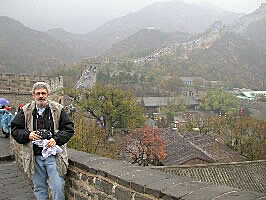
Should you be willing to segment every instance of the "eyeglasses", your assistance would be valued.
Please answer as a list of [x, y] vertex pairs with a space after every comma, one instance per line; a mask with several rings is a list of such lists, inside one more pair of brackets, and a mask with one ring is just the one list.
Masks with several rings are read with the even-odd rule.
[[49, 93], [43, 92], [36, 92], [35, 95], [38, 96], [43, 95], [41, 96], [45, 96]]

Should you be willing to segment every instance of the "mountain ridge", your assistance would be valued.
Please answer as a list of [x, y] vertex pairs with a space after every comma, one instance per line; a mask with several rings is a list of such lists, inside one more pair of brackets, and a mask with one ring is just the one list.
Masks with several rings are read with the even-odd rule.
[[104, 56], [120, 56], [118, 57], [124, 56], [135, 57], [148, 55], [149, 51], [150, 53], [154, 50], [157, 49], [166, 45], [170, 42], [174, 40], [177, 41], [184, 41], [188, 39], [189, 35], [189, 34], [177, 32], [173, 33], [166, 33], [152, 27], [150, 27], [141, 30], [134, 34], [130, 36], [126, 39], [116, 44], [112, 45], [112, 48], [108, 49], [104, 54]]
[[[11, 72], [30, 72], [39, 71], [44, 67], [52, 67], [61, 63], [70, 63], [79, 59], [91, 57], [95, 55], [114, 56], [129, 56], [136, 57], [144, 55], [148, 55], [148, 53], [161, 48], [168, 48], [163, 46], [168, 45], [172, 41], [176, 43], [188, 42], [186, 33], [173, 32], [171, 33], [151, 28], [147, 28], [141, 29], [136, 32], [123, 39], [118, 36], [116, 37], [111, 37], [112, 42], [110, 42], [110, 36], [108, 32], [103, 33], [105, 37], [104, 36], [99, 43], [99, 39], [102, 34], [97, 35], [95, 31], [93, 37], [83, 34], [73, 34], [61, 29], [55, 29], [44, 32], [36, 31], [25, 26], [17, 21], [7, 17], [0, 17], [0, 70], [8, 67]], [[247, 27], [242, 35], [243, 36], [256, 42], [257, 46], [262, 44], [264, 30], [257, 28], [254, 30], [254, 27], [259, 23], [263, 24], [263, 21], [253, 20], [253, 17], [264, 15], [264, 6], [257, 10], [247, 16], [243, 16], [240, 20], [249, 22]], [[208, 29], [203, 34], [191, 35], [191, 43], [192, 47], [197, 45], [200, 47], [209, 48], [212, 46], [208, 44], [197, 44], [198, 38], [203, 36], [208, 33]], [[157, 12], [161, 12], [160, 7], [157, 7]], [[148, 8], [156, 12], [153, 10], [154, 6]], [[111, 44], [111, 49], [106, 47]], [[121, 23], [118, 27], [124, 27]], [[172, 4], [163, 4], [168, 6]], [[259, 33], [253, 31], [260, 31]], [[126, 21], [126, 18], [122, 18]], [[262, 17], [263, 20], [266, 18]]]
[[[203, 6], [191, 5], [182, 1], [170, 1], [168, 2], [158, 2], [148, 6], [136, 12], [127, 15], [123, 17], [117, 18], [106, 23], [100, 26], [94, 31], [87, 34], [87, 36], [92, 43], [91, 44], [95, 46], [99, 45], [96, 52], [100, 53], [112, 47], [112, 45], [117, 43], [136, 33], [137, 32], [142, 29], [152, 26], [164, 32], [173, 32], [177, 31], [190, 33], [193, 32], [199, 32], [203, 31], [211, 25], [214, 21], [221, 20], [226, 23], [230, 23], [234, 21], [239, 17], [243, 15], [230, 12], [215, 8], [211, 9]], [[102, 38], [100, 42], [98, 38]]]
[[42, 32], [31, 29], [25, 26], [21, 23], [8, 17], [0, 17], [0, 64], [8, 67], [8, 71], [13, 72], [18, 72], [18, 71], [26, 73], [30, 72], [39, 71], [44, 67], [50, 67], [54, 66], [59, 63], [69, 62], [73, 62], [77, 56], [75, 54], [70, 48], [66, 47], [66, 45]]

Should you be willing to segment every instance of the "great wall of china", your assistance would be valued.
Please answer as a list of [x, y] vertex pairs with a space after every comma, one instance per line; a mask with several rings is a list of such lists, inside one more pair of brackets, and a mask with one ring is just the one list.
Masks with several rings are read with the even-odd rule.
[[0, 97], [8, 99], [13, 110], [17, 108], [19, 104], [24, 104], [31, 101], [32, 99], [32, 92], [31, 92], [33, 84], [39, 81], [42, 81], [48, 83], [50, 87], [51, 93], [50, 95], [51, 99], [63, 104], [64, 100], [63, 94], [64, 93], [60, 92], [63, 87], [63, 78], [62, 76], [54, 77], [50, 77], [43, 75], [30, 75], [22, 74], [18, 75], [12, 74], [0, 74]]

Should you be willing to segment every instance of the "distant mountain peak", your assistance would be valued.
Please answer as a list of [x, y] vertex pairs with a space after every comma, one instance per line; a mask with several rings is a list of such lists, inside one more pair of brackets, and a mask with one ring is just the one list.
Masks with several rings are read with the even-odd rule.
[[22, 23], [14, 19], [7, 16], [0, 16], [0, 24], [5, 25], [11, 25], [24, 26]]
[[234, 25], [233, 23], [230, 28], [234, 31], [239, 33], [243, 33], [247, 31], [247, 30], [251, 24], [256, 23], [262, 20], [265, 20], [266, 18], [266, 3], [262, 3], [260, 7], [254, 11], [248, 14], [243, 16], [236, 21]]

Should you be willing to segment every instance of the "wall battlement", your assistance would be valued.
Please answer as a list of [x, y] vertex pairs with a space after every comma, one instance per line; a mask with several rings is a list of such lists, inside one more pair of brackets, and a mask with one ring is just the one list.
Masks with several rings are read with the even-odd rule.
[[30, 75], [22, 74], [18, 75], [12, 74], [2, 74], [4, 73], [0, 74], [0, 97], [8, 99], [10, 103], [10, 106], [14, 109], [20, 104], [24, 104], [30, 102], [32, 99], [32, 88], [34, 84], [34, 83], [42, 81], [48, 83], [50, 88], [50, 99], [58, 102], [59, 103], [63, 104], [63, 99], [62, 95], [58, 95], [58, 93], [63, 87], [63, 76], [54, 77], [50, 77], [43, 75]]
[[22, 74], [18, 75], [12, 74], [0, 74], [0, 92], [11, 93], [18, 92], [27, 93], [31, 92], [32, 87], [34, 83], [41, 81], [48, 83], [50, 87], [51, 91], [51, 93], [55, 92], [63, 87], [63, 76], [53, 77], [52, 78], [44, 75], [30, 75]]

